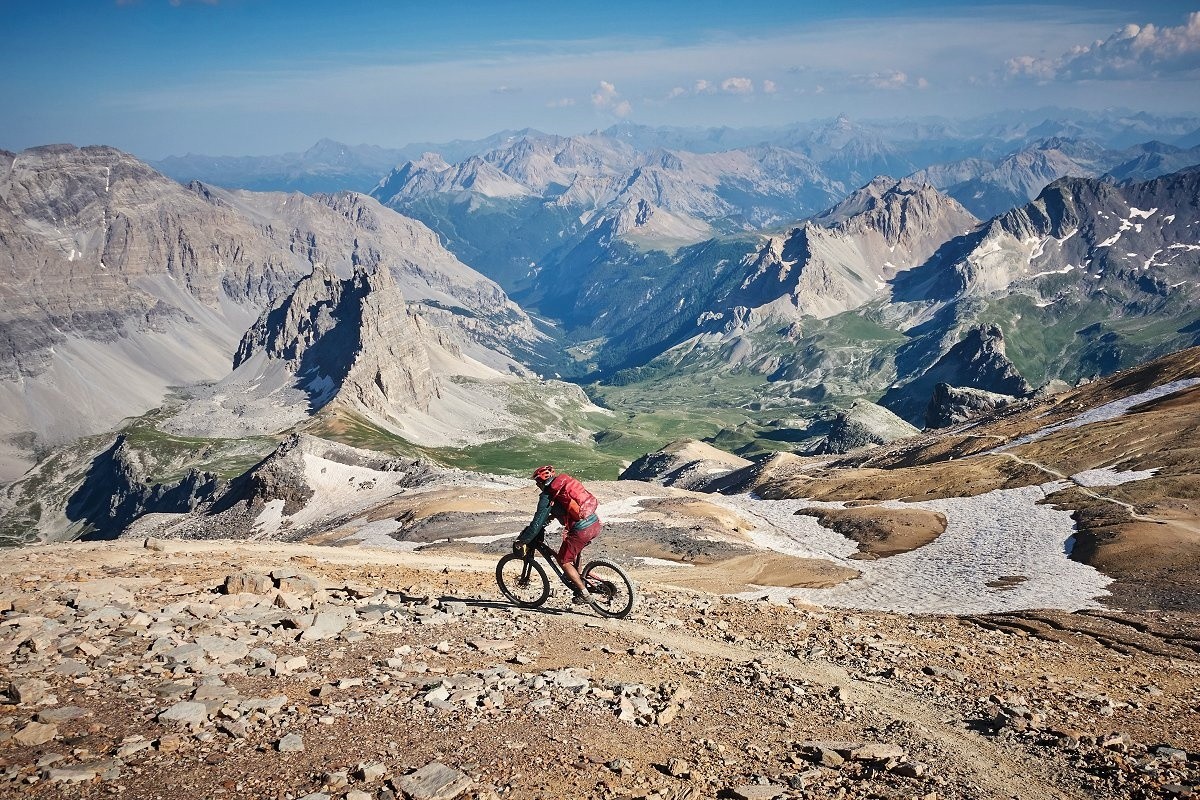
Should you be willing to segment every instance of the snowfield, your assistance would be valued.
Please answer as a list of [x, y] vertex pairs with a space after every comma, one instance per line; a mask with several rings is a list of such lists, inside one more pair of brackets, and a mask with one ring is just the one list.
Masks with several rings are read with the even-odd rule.
[[1016, 447], [1036, 441], [1057, 431], [1109, 420], [1123, 415], [1136, 406], [1192, 387], [1200, 384], [1200, 378], [1191, 378], [1171, 382], [1128, 397], [1113, 401], [1089, 410], [1072, 419], [1044, 427], [1025, 436], [1019, 437], [1001, 446], [988, 451], [984, 454], [1001, 453]]
[[1039, 608], [1074, 610], [1099, 607], [1097, 600], [1106, 594], [1110, 579], [1093, 568], [1068, 559], [1075, 529], [1071, 514], [1038, 502], [1067, 483], [1056, 482], [1037, 486], [993, 491], [979, 496], [908, 503], [892, 501], [879, 504], [884, 508], [929, 510], [946, 515], [948, 529], [933, 542], [910, 552], [872, 561], [847, 559], [857, 548], [857, 544], [820, 525], [815, 518], [794, 514], [800, 508], [842, 507], [840, 503], [821, 503], [802, 500], [769, 501], [747, 497], [728, 497], [721, 500], [757, 523], [750, 539], [773, 551], [809, 558], [823, 558], [860, 571], [862, 576], [828, 589], [766, 587], [743, 595], [784, 600], [794, 597], [824, 606], [911, 613], [980, 614]]

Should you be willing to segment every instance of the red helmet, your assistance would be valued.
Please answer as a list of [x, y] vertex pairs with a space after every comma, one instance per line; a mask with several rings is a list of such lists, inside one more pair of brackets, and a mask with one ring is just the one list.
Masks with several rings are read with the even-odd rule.
[[532, 477], [537, 483], [544, 483], [553, 479], [556, 473], [554, 467], [551, 465], [545, 465], [539, 467], [533, 472]]

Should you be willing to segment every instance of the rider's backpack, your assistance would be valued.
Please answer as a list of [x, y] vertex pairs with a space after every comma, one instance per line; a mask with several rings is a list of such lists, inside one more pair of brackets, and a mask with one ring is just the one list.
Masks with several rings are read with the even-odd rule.
[[546, 488], [554, 507], [555, 515], [568, 530], [573, 529], [575, 524], [591, 516], [598, 508], [598, 501], [583, 485], [580, 481], [565, 473], [561, 473], [554, 478]]

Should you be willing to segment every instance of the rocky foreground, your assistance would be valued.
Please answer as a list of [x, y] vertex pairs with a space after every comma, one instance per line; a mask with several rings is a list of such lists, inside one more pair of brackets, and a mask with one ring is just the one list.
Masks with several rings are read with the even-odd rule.
[[449, 800], [453, 798], [1065, 798], [1190, 797], [1200, 778], [1200, 639], [1173, 615], [1007, 615], [982, 618], [917, 617], [773, 605], [646, 585], [633, 619], [610, 622], [570, 608], [561, 594], [543, 611], [522, 611], [500, 601], [487, 559], [297, 545], [147, 541], [8, 550], [0, 571], [0, 686], [0, 795], [30, 797], [237, 797]]

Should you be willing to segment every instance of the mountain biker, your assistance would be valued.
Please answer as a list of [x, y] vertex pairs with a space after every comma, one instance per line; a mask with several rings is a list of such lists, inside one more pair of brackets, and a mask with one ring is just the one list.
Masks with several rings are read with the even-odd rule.
[[555, 557], [575, 590], [572, 600], [573, 604], [586, 605], [592, 600], [577, 569], [577, 565], [582, 549], [599, 535], [602, 526], [596, 512], [597, 500], [577, 479], [565, 473], [557, 473], [552, 465], [537, 467], [532, 476], [541, 491], [534, 517], [517, 538], [513, 546], [514, 552], [523, 554], [529, 544], [543, 534], [552, 514], [563, 525], [563, 543]]

